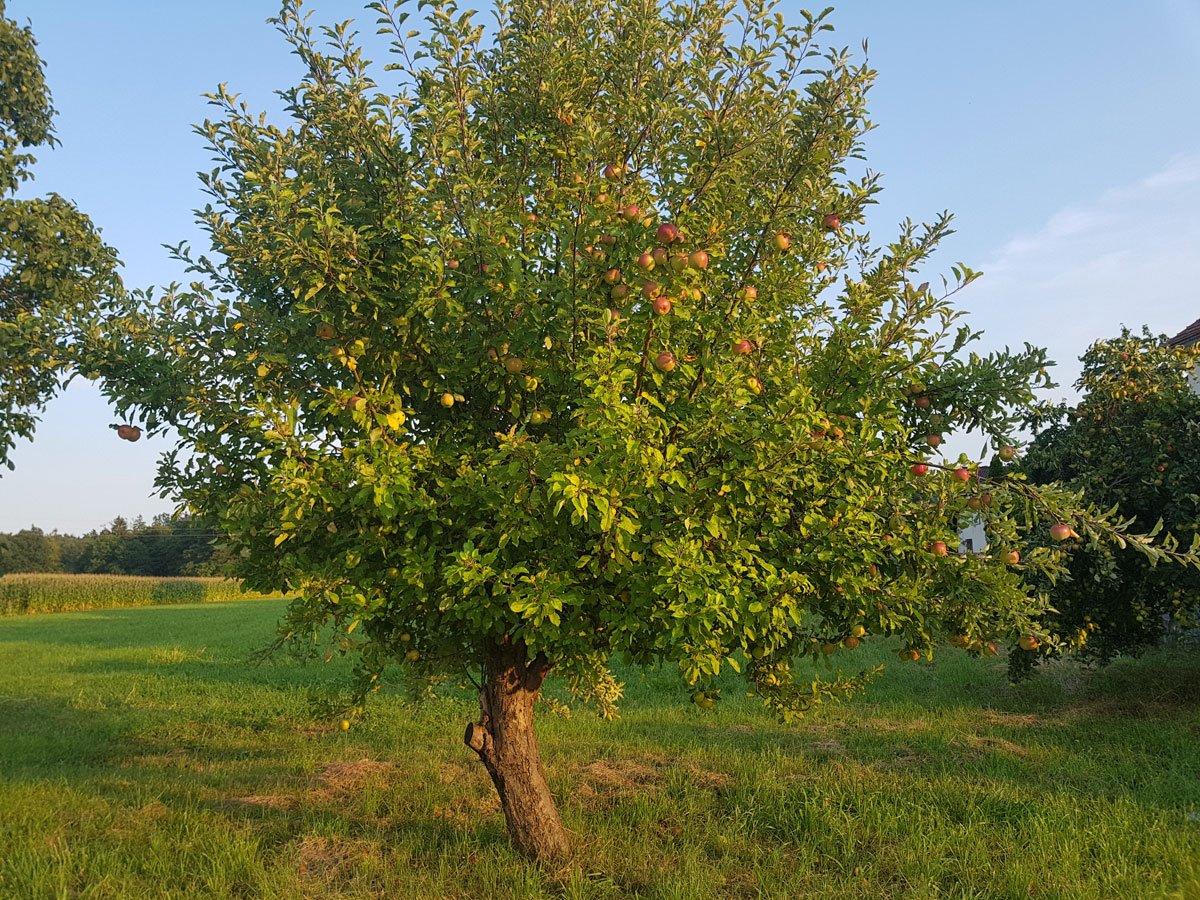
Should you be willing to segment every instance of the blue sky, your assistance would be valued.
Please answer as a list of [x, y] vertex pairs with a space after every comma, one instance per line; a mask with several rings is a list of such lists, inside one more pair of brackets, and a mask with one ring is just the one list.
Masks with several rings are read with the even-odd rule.
[[[1075, 379], [1077, 357], [1092, 340], [1114, 334], [1124, 324], [1172, 333], [1200, 316], [1200, 294], [1193, 271], [1200, 251], [1200, 121], [1194, 90], [1200, 82], [1200, 0], [1142, 0], [1138, 3], [1053, 2], [962, 3], [955, 0], [859, 0], [840, 4], [833, 15], [837, 43], [857, 48], [867, 37], [871, 64], [880, 72], [871, 107], [877, 128], [868, 139], [869, 166], [882, 173], [885, 191], [869, 222], [877, 241], [887, 241], [901, 218], [927, 219], [946, 208], [956, 213], [958, 233], [944, 245], [938, 261], [943, 270], [960, 259], [986, 275], [960, 297], [990, 347], [1032, 342], [1048, 348], [1065, 386]], [[279, 9], [276, 0], [207, 0], [202, 4], [143, 0], [8, 0], [8, 16], [32, 22], [55, 97], [62, 148], [41, 155], [34, 188], [68, 195], [90, 214], [122, 256], [127, 285], [166, 283], [179, 275], [160, 244], [197, 238], [190, 211], [204, 202], [194, 173], [210, 166], [201, 142], [190, 130], [208, 112], [202, 94], [225, 81], [255, 108], [274, 109], [272, 90], [290, 85], [298, 70], [281, 39], [264, 20]], [[171, 511], [171, 502], [152, 497], [155, 461], [166, 440], [121, 443], [106, 426], [115, 419], [92, 386], [79, 382], [51, 404], [33, 443], [18, 446], [15, 471], [0, 478], [0, 531], [31, 525], [79, 533], [116, 517]], [[360, 0], [308, 0], [319, 21], [357, 18], [368, 35], [374, 30]], [[801, 3], [783, 2], [780, 9], [795, 22]]]

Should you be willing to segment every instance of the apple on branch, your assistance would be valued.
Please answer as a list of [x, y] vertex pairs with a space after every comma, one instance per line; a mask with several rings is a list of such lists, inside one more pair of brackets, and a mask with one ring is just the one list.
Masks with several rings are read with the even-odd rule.
[[672, 223], [668, 222], [660, 225], [657, 230], [656, 237], [660, 243], [668, 245], [681, 239], [681, 233], [677, 226]]

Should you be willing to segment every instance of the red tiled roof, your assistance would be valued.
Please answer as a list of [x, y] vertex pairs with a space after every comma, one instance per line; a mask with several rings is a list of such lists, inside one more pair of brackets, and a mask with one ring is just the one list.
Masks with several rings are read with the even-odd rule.
[[1169, 340], [1169, 344], [1173, 346], [1191, 346], [1200, 343], [1200, 318]]

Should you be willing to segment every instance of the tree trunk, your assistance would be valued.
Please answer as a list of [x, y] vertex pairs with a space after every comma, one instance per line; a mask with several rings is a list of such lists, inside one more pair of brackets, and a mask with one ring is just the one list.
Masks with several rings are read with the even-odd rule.
[[534, 729], [534, 705], [549, 667], [543, 659], [527, 660], [524, 646], [506, 643], [494, 649], [485, 662], [483, 687], [480, 693], [481, 720], [467, 726], [464, 742], [479, 755], [499, 794], [511, 841], [520, 852], [535, 860], [551, 860], [568, 854], [569, 840], [547, 783]]

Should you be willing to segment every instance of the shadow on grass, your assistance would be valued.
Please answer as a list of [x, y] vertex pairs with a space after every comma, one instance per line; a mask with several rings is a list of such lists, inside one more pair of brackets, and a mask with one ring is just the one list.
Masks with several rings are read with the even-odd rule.
[[[146, 722], [133, 711], [118, 709], [76, 709], [67, 701], [0, 696], [0, 786], [50, 789], [57, 796], [92, 798], [106, 804], [112, 821], [138, 822], [149, 807], [165, 807], [166, 814], [188, 820], [201, 815], [206, 829], [250, 829], [264, 846], [280, 849], [310, 834], [334, 834], [349, 839], [363, 838], [408, 847], [419, 863], [436, 869], [441, 861], [454, 858], [465, 844], [507, 846], [499, 814], [455, 820], [429, 814], [413, 781], [423, 770], [420, 764], [364, 762], [362, 746], [330, 740], [324, 746], [294, 733], [264, 734], [263, 739], [215, 731], [184, 740], [147, 733]], [[388, 776], [374, 779], [354, 774], [365, 767]], [[442, 788], [453, 795], [455, 784]]]

